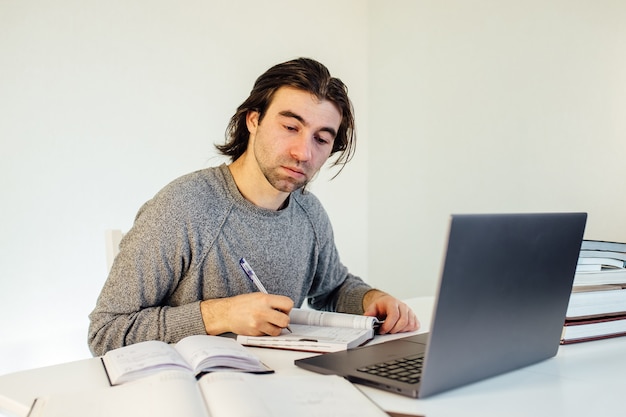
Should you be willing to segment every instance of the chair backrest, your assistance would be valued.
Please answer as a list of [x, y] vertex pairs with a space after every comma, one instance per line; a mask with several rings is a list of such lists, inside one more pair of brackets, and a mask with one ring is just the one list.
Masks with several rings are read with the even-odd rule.
[[119, 251], [119, 245], [124, 235], [122, 231], [118, 229], [106, 229], [105, 232], [105, 246], [106, 254], [107, 270], [108, 272], [111, 268], [114, 260]]

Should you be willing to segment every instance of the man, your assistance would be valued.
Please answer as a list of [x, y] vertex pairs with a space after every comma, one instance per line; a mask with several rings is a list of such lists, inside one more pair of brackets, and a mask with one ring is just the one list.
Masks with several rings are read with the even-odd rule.
[[[90, 318], [89, 345], [94, 355], [101, 355], [111, 349], [145, 340], [157, 339], [172, 343], [192, 334], [217, 334], [277, 335], [289, 324], [289, 310], [307, 300], [313, 308], [376, 316], [385, 320], [380, 333], [393, 333], [416, 330], [420, 325], [414, 314], [404, 303], [381, 291], [373, 289], [340, 263], [329, 219], [318, 199], [304, 188], [331, 155], [338, 154], [335, 165], [346, 164], [354, 148], [354, 118], [346, 87], [339, 79], [331, 77], [326, 67], [313, 60], [301, 58], [274, 66], [258, 78], [249, 97], [238, 109], [227, 129], [228, 142], [217, 147], [233, 163], [191, 173], [172, 182], [141, 208], [131, 229], [121, 242], [120, 250]], [[242, 256], [248, 260], [270, 294], [258, 292], [239, 267]]]

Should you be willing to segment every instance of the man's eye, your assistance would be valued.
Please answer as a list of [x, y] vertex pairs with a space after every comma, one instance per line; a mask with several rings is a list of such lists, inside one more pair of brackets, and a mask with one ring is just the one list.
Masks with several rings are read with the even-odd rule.
[[284, 126], [286, 130], [295, 132], [296, 130], [297, 132], [297, 128], [293, 126], [286, 125]]
[[331, 142], [330, 140], [320, 136], [316, 136], [315, 138], [318, 143], [325, 144], [329, 144]]

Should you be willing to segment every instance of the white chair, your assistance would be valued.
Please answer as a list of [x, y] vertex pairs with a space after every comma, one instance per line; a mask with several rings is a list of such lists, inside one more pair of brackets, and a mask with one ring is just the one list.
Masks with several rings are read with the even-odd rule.
[[111, 268], [114, 260], [119, 251], [119, 245], [124, 235], [122, 231], [118, 229], [106, 229], [105, 232], [105, 246], [106, 254], [107, 270], [108, 272]]

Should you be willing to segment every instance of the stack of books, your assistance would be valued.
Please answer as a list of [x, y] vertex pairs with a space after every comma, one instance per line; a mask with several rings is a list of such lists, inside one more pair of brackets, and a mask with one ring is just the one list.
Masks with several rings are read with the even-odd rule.
[[626, 336], [626, 243], [591, 240], [584, 240], [581, 247], [580, 255], [574, 279], [574, 285], [567, 311], [561, 341], [564, 344], [622, 336]]

